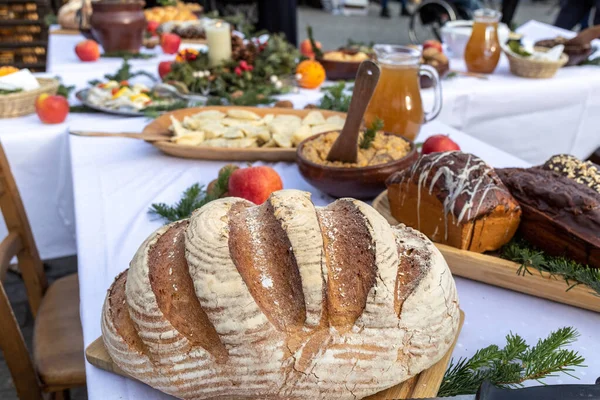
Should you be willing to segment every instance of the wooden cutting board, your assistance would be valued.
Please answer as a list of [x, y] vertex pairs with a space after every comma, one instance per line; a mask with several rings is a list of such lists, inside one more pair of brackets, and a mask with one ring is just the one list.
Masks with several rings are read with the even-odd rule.
[[249, 148], [231, 148], [195, 146], [178, 144], [169, 141], [171, 134], [168, 128], [172, 125], [171, 116], [181, 121], [185, 117], [204, 111], [213, 110], [224, 112], [230, 109], [237, 109], [250, 111], [262, 117], [268, 114], [281, 115], [295, 115], [303, 119], [310, 111], [319, 111], [326, 118], [333, 116], [347, 117], [345, 113], [325, 110], [254, 107], [222, 106], [206, 106], [176, 110], [163, 114], [154, 120], [144, 128], [142, 134], [151, 136], [164, 135], [166, 141], [156, 141], [151, 143], [166, 154], [177, 157], [209, 160], [232, 161], [267, 161], [271, 162], [284, 161], [293, 162], [296, 158], [296, 148], [281, 148], [277, 147], [267, 148], [263, 147]]
[[[368, 397], [367, 400], [381, 400], [427, 398], [436, 397], [442, 382], [443, 377], [450, 361], [456, 343], [464, 322], [465, 316], [461, 309], [459, 326], [456, 337], [452, 345], [443, 358], [431, 367], [412, 378], [398, 385]], [[129, 377], [126, 373], [119, 368], [112, 360], [105, 347], [101, 337], [90, 344], [86, 350], [86, 358], [89, 363], [99, 368], [122, 376]]]
[[[451, 270], [454, 275], [550, 300], [588, 310], [600, 312], [600, 297], [591, 289], [584, 285], [578, 285], [569, 289], [573, 283], [533, 268], [529, 269], [531, 274], [520, 275], [518, 271], [521, 266], [517, 263], [491, 255], [477, 253], [459, 249], [445, 245], [435, 243], [445, 258]], [[383, 191], [373, 202], [373, 207], [384, 216], [390, 224], [395, 225], [399, 223], [391, 214], [387, 191]]]

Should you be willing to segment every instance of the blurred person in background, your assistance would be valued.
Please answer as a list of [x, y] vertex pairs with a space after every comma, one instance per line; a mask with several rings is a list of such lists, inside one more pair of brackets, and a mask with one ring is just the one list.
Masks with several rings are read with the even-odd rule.
[[577, 25], [580, 24], [582, 30], [588, 27], [592, 8], [596, 8], [594, 18], [593, 25], [600, 25], [600, 14], [597, 9], [600, 9], [600, 0], [564, 0], [561, 5], [561, 9], [557, 17], [554, 25], [560, 28], [571, 30]]
[[[390, 18], [391, 16], [389, 12], [388, 5], [388, 0], [381, 0], [381, 11], [380, 16], [383, 18]], [[400, 15], [403, 16], [409, 16], [411, 15], [407, 7], [407, 0], [399, 0], [401, 4], [401, 10]]]

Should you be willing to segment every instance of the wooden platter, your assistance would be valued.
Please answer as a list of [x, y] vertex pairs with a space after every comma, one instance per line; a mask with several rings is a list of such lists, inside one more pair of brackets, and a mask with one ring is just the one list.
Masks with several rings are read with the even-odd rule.
[[[283, 161], [294, 162], [296, 157], [296, 148], [224, 148], [183, 145], [170, 142], [171, 133], [168, 129], [171, 125], [170, 115], [181, 121], [185, 117], [204, 111], [217, 110], [224, 112], [231, 109], [238, 109], [251, 111], [262, 117], [268, 114], [279, 114], [296, 115], [302, 118], [312, 110], [302, 110], [283, 108], [238, 107], [228, 106], [206, 106], [177, 110], [163, 114], [143, 129], [142, 135], [148, 135], [152, 136], [161, 135], [165, 137], [165, 141], [153, 141], [152, 145], [169, 155], [177, 157], [210, 160], [233, 161], [268, 161], [272, 162]], [[336, 115], [346, 118], [346, 113], [323, 110], [315, 110], [321, 112], [325, 118]]]
[[[491, 255], [478, 253], [457, 249], [453, 247], [436, 243], [436, 247], [440, 250], [454, 275], [500, 287], [592, 311], [600, 312], [600, 297], [591, 289], [584, 285], [578, 285], [569, 289], [572, 283], [568, 283], [562, 278], [530, 268], [531, 274], [519, 275], [520, 264]], [[373, 201], [373, 207], [386, 218], [390, 224], [395, 225], [399, 223], [391, 214], [386, 190]]]
[[61, 28], [53, 30], [52, 29], [49, 33], [51, 34], [58, 35], [79, 35], [81, 34], [80, 30], [76, 29], [68, 29]]
[[[450, 348], [441, 360], [428, 369], [400, 384], [368, 397], [364, 400], [374, 400], [411, 399], [422, 398], [431, 398], [436, 396], [441, 385], [446, 370], [451, 359], [452, 354], [463, 325], [465, 316], [462, 310], [460, 312], [460, 321], [456, 337]], [[102, 336], [90, 344], [85, 351], [87, 361], [91, 364], [101, 369], [126, 377], [131, 378], [113, 362], [104, 345]]]

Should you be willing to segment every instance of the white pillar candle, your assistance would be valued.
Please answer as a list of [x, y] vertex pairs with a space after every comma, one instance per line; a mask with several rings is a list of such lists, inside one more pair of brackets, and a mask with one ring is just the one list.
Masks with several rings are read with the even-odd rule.
[[222, 20], [217, 20], [207, 24], [206, 29], [205, 27], [208, 49], [209, 62], [210, 66], [215, 66], [220, 64], [223, 62], [231, 59], [232, 50], [230, 25]]

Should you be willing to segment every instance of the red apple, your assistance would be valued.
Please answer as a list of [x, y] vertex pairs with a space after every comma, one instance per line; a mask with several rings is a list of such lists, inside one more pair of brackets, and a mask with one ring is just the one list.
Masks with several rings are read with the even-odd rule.
[[75, 52], [80, 60], [86, 62], [90, 62], [98, 60], [100, 56], [100, 50], [98, 45], [95, 41], [91, 40], [85, 40], [78, 43], [75, 48]]
[[178, 35], [170, 33], [165, 33], [161, 35], [160, 45], [164, 53], [169, 54], [175, 54], [178, 52], [181, 41], [181, 39]]
[[161, 24], [157, 21], [149, 20], [151, 21], [148, 21], [146, 30], [149, 33], [153, 36], [157, 36], [157, 30], [160, 25]]
[[161, 79], [165, 79], [164, 78], [171, 70], [171, 69], [173, 62], [171, 61], [163, 61], [159, 63], [158, 68], [158, 73]]
[[[299, 48], [302, 55], [311, 59], [313, 59], [315, 55], [311, 44], [310, 39], [304, 39], [306, 40], [302, 41]], [[315, 41], [316, 47], [320, 49], [321, 49], [321, 43], [317, 41]]]
[[238, 169], [233, 172], [229, 178], [228, 189], [229, 196], [240, 197], [248, 200], [256, 204], [261, 204], [265, 202], [272, 192], [283, 189], [282, 180], [278, 173], [270, 167], [263, 166]]
[[69, 112], [69, 103], [65, 97], [56, 95], [49, 95], [46, 93], [39, 95], [36, 100], [35, 105], [36, 112], [39, 118], [43, 123], [50, 124], [56, 124], [64, 122]]
[[439, 152], [444, 152], [448, 151], [461, 150], [458, 144], [451, 140], [448, 135], [438, 134], [439, 135], [434, 135], [425, 140], [422, 147], [422, 154], [427, 154]]
[[423, 50], [427, 49], [428, 48], [434, 48], [440, 52], [443, 52], [442, 45], [439, 41], [435, 40], [428, 40], [424, 42], [423, 43]]

